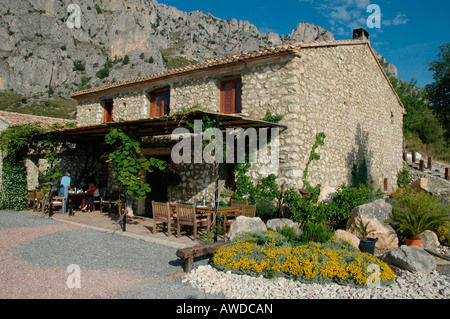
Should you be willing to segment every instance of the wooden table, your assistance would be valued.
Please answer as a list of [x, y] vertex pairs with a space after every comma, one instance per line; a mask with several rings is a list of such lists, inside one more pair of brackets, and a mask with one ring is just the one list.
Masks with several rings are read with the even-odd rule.
[[[218, 212], [218, 213], [235, 216], [239, 211], [239, 207], [220, 207], [219, 205]], [[213, 214], [216, 212], [215, 211], [214, 207], [208, 206], [196, 206], [196, 212], [201, 214], [210, 213], [208, 214]], [[170, 206], [171, 211], [174, 213], [176, 212], [176, 204], [171, 203]]]
[[[223, 219], [224, 228], [225, 226], [225, 221], [227, 216], [237, 217], [239, 213], [240, 209], [239, 207], [230, 206], [228, 207], [221, 207], [219, 206], [217, 211], [218, 213], [223, 215], [224, 221]], [[216, 219], [215, 212], [215, 208], [211, 206], [196, 206], [196, 213], [201, 215], [202, 214], [209, 214], [214, 217], [211, 224], [215, 224]], [[171, 211], [174, 215], [176, 212], [176, 204], [171, 203], [170, 206]]]
[[75, 201], [79, 201], [81, 200], [82, 207], [83, 207], [87, 204], [86, 203], [87, 198], [91, 197], [93, 195], [90, 193], [69, 193], [68, 197], [69, 199], [69, 203], [73, 202], [75, 199]]
[[[227, 207], [221, 207], [219, 206], [217, 211], [218, 213], [223, 215], [223, 223], [224, 231], [226, 228], [226, 221], [228, 216], [235, 217], [239, 215], [240, 208], [238, 207], [231, 206]], [[214, 223], [215, 225], [217, 216], [213, 215], [215, 214], [215, 209], [212, 207], [208, 207], [196, 206], [196, 209], [197, 213], [202, 214], [210, 214], [214, 217], [212, 223], [213, 225]]]

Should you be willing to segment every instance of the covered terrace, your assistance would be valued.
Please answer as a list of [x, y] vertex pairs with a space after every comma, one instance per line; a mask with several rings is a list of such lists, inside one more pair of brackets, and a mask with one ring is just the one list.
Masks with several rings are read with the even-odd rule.
[[[287, 129], [286, 126], [274, 123], [247, 117], [235, 114], [226, 114], [196, 109], [183, 114], [177, 114], [160, 118], [149, 118], [131, 121], [109, 122], [96, 125], [54, 130], [46, 133], [58, 133], [63, 135], [66, 141], [74, 144], [83, 143], [96, 143], [103, 142], [107, 134], [114, 128], [120, 129], [127, 133], [133, 133], [135, 137], [151, 137], [170, 136], [175, 129], [184, 128], [192, 131], [190, 124], [194, 120], [201, 120], [206, 116], [216, 119], [216, 127], [223, 132], [228, 129], [237, 129], [241, 128], [245, 130], [250, 128], [259, 129], [278, 128], [281, 132]], [[214, 210], [213, 221], [215, 221], [219, 205], [219, 186], [218, 182], [219, 172], [218, 174], [219, 166], [217, 163], [212, 178], [215, 178], [215, 192], [214, 201], [207, 206]], [[114, 215], [108, 214], [112, 223], [117, 225], [118, 221], [121, 221], [123, 231], [126, 231], [127, 216], [119, 217], [116, 212]], [[141, 216], [128, 216], [128, 224], [133, 225], [133, 218], [141, 220], [140, 224], [152, 224], [152, 218], [148, 218]], [[150, 225], [148, 228], [149, 237], [153, 235]], [[168, 236], [166, 231], [163, 236]], [[172, 232], [172, 236], [177, 235]], [[75, 212], [79, 215], [82, 213]], [[66, 217], [70, 220], [70, 216]]]

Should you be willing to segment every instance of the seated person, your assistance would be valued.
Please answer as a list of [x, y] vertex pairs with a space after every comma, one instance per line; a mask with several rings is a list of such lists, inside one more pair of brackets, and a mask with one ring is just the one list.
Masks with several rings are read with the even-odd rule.
[[84, 213], [87, 209], [87, 213], [91, 213], [93, 210], [94, 201], [99, 199], [100, 197], [100, 193], [98, 188], [93, 181], [90, 183], [89, 184], [89, 189], [86, 191], [92, 195], [86, 200], [86, 204], [82, 209], [82, 210]]

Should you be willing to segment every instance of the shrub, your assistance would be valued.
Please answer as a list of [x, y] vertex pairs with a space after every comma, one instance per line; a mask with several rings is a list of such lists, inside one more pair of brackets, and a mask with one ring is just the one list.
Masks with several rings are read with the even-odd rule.
[[259, 198], [256, 202], [256, 217], [260, 217], [262, 219], [268, 219], [273, 218], [276, 212], [277, 212], [277, 208], [273, 203], [271, 198], [267, 197], [262, 197], [264, 198]]
[[332, 217], [332, 222], [339, 224], [347, 221], [350, 216], [352, 209], [356, 207], [373, 201], [383, 196], [381, 192], [375, 192], [372, 188], [362, 185], [358, 188], [341, 185], [338, 189], [336, 193], [334, 193], [332, 202], [335, 206], [333, 207], [335, 210]]
[[343, 185], [339, 187], [336, 193], [334, 193], [332, 202], [323, 201], [317, 205], [318, 196], [320, 191], [320, 184], [314, 188], [309, 189], [311, 193], [307, 197], [303, 197], [293, 188], [288, 190], [285, 194], [284, 200], [288, 208], [293, 215], [295, 220], [302, 223], [308, 221], [319, 223], [329, 223], [337, 225], [344, 224], [350, 216], [352, 209], [358, 206], [369, 202], [381, 196], [380, 194], [374, 194], [372, 190], [364, 185], [358, 188], [350, 187]]
[[124, 64], [122, 65], [126, 65], [129, 64], [130, 60], [129, 56], [128, 55], [124, 55], [126, 56], [124, 57], [122, 63]]
[[302, 233], [299, 238], [301, 242], [313, 242], [324, 243], [330, 240], [334, 235], [334, 231], [329, 227], [321, 223], [309, 222], [310, 221], [303, 223], [302, 227]]
[[278, 233], [279, 233], [284, 236], [287, 240], [289, 242], [292, 244], [294, 244], [298, 242], [299, 240], [299, 238], [294, 228], [290, 226], [286, 225], [283, 225], [283, 227], [277, 227], [275, 231]]
[[85, 65], [86, 63], [80, 60], [74, 60], [73, 62], [74, 68], [73, 66], [73, 71], [84, 71], [85, 69]]
[[427, 230], [436, 231], [447, 222], [450, 221], [449, 210], [449, 205], [440, 200], [439, 197], [433, 195], [425, 192], [416, 192], [408, 188], [404, 193], [393, 197], [393, 217], [386, 221], [388, 223], [393, 224], [408, 237], [414, 239], [421, 233]]
[[[345, 285], [352, 284], [359, 286], [367, 286], [371, 274], [368, 270], [369, 266], [376, 264], [380, 267], [380, 284], [392, 284], [395, 275], [388, 265], [369, 254], [362, 253], [343, 240], [334, 239], [324, 244], [314, 243], [305, 244], [294, 247], [286, 244], [276, 245], [282, 242], [274, 232], [268, 231], [264, 234], [255, 235], [246, 234], [237, 238], [236, 240], [223, 245], [218, 249], [213, 258], [213, 264], [218, 270], [231, 271], [237, 274], [245, 274], [253, 276], [264, 276], [269, 278], [278, 277], [284, 277], [308, 283], [329, 283], [333, 282]], [[260, 241], [261, 236], [271, 240]]]
[[97, 71], [96, 75], [99, 79], [103, 79], [109, 76], [109, 68], [106, 67], [102, 69], [98, 71]]
[[326, 223], [330, 220], [334, 210], [331, 203], [323, 202], [317, 205], [317, 201], [320, 189], [320, 184], [315, 188], [310, 188], [311, 193], [305, 197], [298, 193], [296, 189], [292, 188], [286, 191], [284, 201], [287, 206], [289, 210], [292, 214], [295, 221], [302, 223], [309, 221], [317, 223]]
[[404, 188], [410, 185], [412, 181], [412, 179], [409, 170], [405, 167], [398, 173], [397, 178], [397, 183], [400, 188]]

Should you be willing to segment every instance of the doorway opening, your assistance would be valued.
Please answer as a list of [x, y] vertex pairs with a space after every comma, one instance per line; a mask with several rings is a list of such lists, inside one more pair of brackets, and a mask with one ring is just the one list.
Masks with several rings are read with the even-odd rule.
[[[147, 173], [146, 177], [146, 181], [150, 186], [151, 192], [146, 194], [145, 211], [145, 216], [153, 217], [152, 206], [152, 201], [159, 202], [165, 202], [169, 201], [169, 187], [173, 185], [177, 185], [181, 180], [178, 174], [174, 173], [169, 170], [165, 171], [160, 171], [158, 169], [151, 173]], [[164, 161], [170, 165], [171, 161], [171, 156], [151, 156]]]

